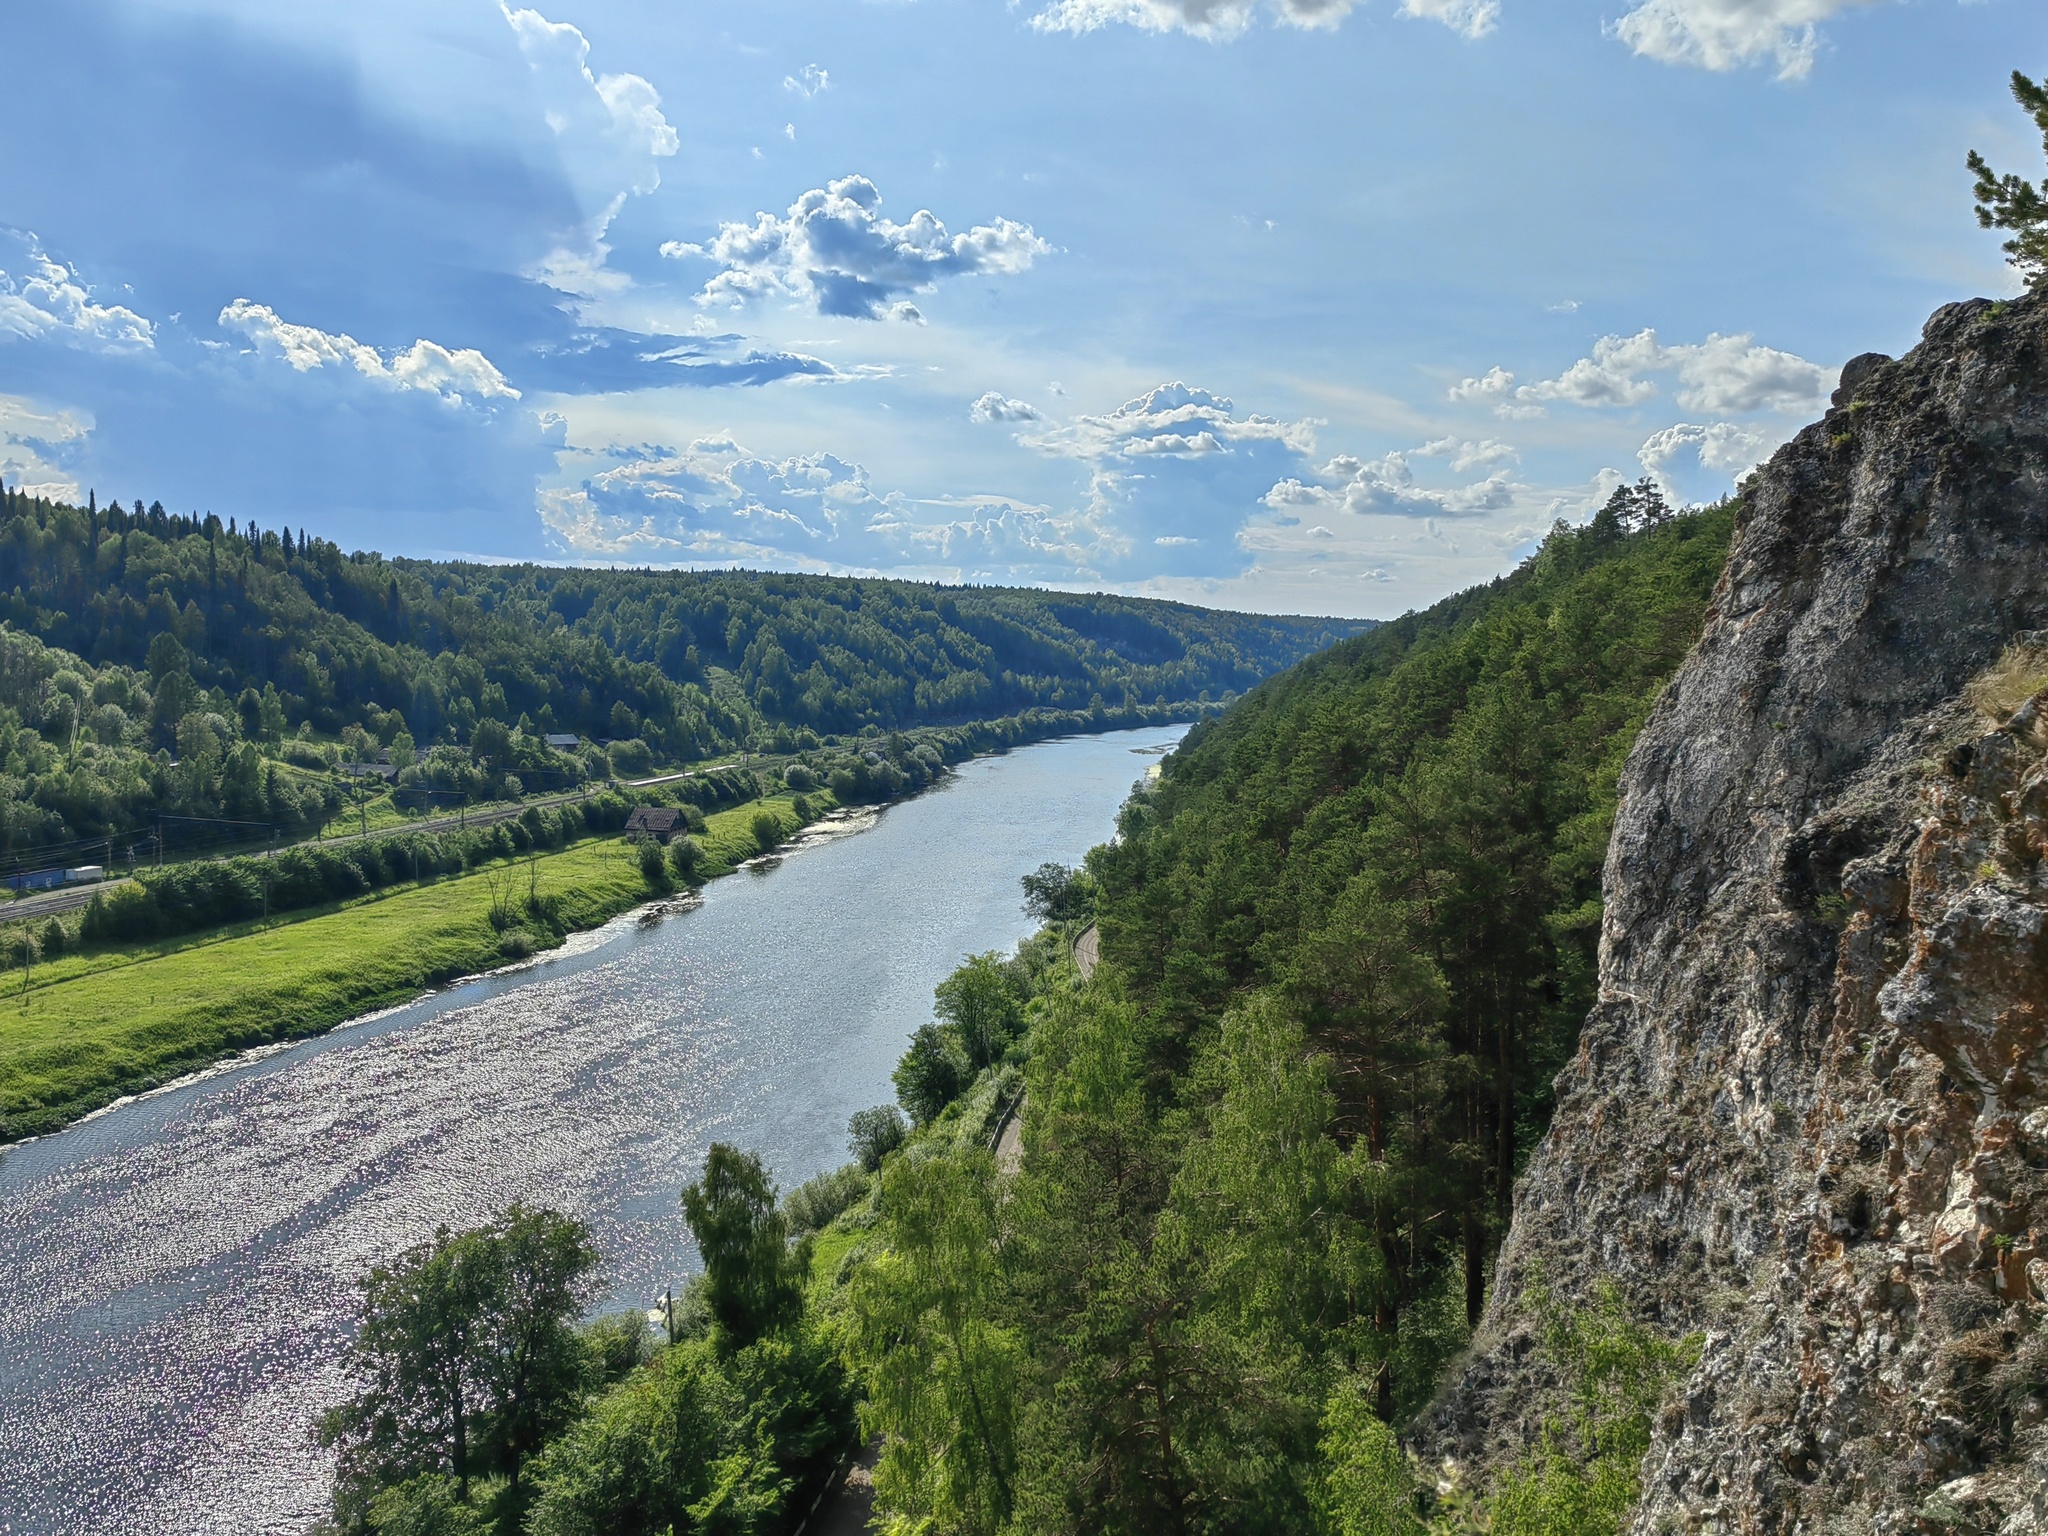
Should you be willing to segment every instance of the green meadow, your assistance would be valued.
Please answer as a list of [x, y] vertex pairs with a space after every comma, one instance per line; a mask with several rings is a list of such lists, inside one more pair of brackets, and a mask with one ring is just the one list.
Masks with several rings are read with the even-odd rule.
[[[90, 949], [0, 977], [0, 1140], [49, 1132], [125, 1094], [146, 1090], [239, 1050], [307, 1036], [532, 950], [549, 948], [663, 893], [643, 872], [637, 847], [608, 836], [420, 884], [387, 889], [346, 903], [148, 944]], [[697, 841], [704, 851], [699, 878], [720, 876], [761, 850], [755, 820], [769, 815], [785, 838], [802, 825], [789, 797], [774, 797], [712, 814]], [[813, 805], [830, 806], [830, 796], [813, 794]]]

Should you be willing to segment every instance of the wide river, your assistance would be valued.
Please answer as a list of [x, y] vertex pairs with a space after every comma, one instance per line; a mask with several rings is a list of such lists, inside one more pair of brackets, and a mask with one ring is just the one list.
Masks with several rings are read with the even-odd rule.
[[656, 918], [630, 915], [528, 967], [467, 982], [331, 1034], [113, 1108], [65, 1132], [0, 1153], [0, 1530], [22, 1536], [301, 1532], [323, 1512], [328, 1469], [308, 1430], [346, 1388], [338, 1364], [360, 1275], [442, 1225], [472, 1224], [513, 1200], [553, 1205], [584, 1217], [606, 1256], [606, 1306], [642, 1306], [697, 1267], [677, 1198], [714, 1139], [758, 1151], [785, 1187], [842, 1162], [849, 1114], [892, 1097], [889, 1074], [910, 1032], [930, 1015], [932, 989], [966, 953], [1008, 948], [1029, 931], [1017, 879], [1048, 859], [1071, 863], [1111, 831], [1115, 809], [1178, 727], [1065, 739], [967, 763], [935, 790], [707, 888], [700, 907]]

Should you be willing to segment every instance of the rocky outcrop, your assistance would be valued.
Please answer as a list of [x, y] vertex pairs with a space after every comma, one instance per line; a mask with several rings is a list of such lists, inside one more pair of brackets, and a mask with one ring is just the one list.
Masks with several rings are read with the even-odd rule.
[[1748, 485], [1733, 549], [1701, 637], [1631, 754], [1607, 865], [1600, 992], [1549, 1132], [1523, 1179], [1491, 1306], [1468, 1371], [1427, 1427], [1436, 1451], [1496, 1462], [1531, 1437], [1542, 1384], [1522, 1303], [1533, 1274], [1569, 1297], [1612, 1275], [1645, 1315], [1707, 1338], [1700, 1364], [1655, 1432], [1637, 1532], [2048, 1532], [2048, 1334], [2048, 724], [2048, 696], [1991, 721], [1963, 697], [1967, 685], [2048, 620], [2048, 301], [1949, 305], [1904, 359], [1857, 358], [1826, 417], [1785, 446]]

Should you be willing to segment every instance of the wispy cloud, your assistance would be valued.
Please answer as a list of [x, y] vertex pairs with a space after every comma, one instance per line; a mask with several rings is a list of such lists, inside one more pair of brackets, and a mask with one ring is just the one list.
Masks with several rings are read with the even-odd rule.
[[1611, 25], [1610, 31], [1638, 55], [1662, 62], [1722, 71], [1763, 63], [1775, 63], [1779, 78], [1793, 81], [1811, 73], [1820, 40], [1816, 24], [1853, 6], [1876, 3], [1872, 0], [1646, 0]]
[[808, 64], [795, 74], [786, 76], [783, 81], [783, 88], [810, 100], [830, 88], [829, 72], [815, 64]]
[[156, 342], [153, 323], [125, 306], [100, 303], [75, 269], [50, 257], [34, 234], [15, 234], [10, 237], [20, 254], [11, 261], [12, 270], [0, 269], [0, 339], [46, 339], [102, 353], [131, 353], [151, 350]]
[[43, 404], [20, 396], [0, 395], [0, 481], [11, 489], [34, 496], [75, 499], [81, 491], [76, 477], [65, 465], [94, 428], [91, 414]]

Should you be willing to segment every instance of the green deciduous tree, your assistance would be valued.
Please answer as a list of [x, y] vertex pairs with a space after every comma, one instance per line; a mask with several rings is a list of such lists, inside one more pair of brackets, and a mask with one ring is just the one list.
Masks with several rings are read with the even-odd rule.
[[742, 1349], [763, 1335], [794, 1321], [802, 1309], [802, 1286], [809, 1269], [809, 1245], [789, 1249], [787, 1221], [777, 1208], [775, 1188], [756, 1156], [723, 1143], [711, 1145], [702, 1177], [681, 1194], [686, 1219], [705, 1264], [708, 1303], [729, 1347]]
[[516, 1488], [523, 1463], [571, 1411], [586, 1363], [572, 1326], [598, 1258], [581, 1223], [553, 1212], [514, 1206], [483, 1227], [458, 1233], [445, 1229], [365, 1279], [358, 1332], [348, 1359], [361, 1391], [322, 1421], [321, 1438], [339, 1451], [336, 1510], [359, 1513], [380, 1489], [421, 1476], [449, 1476], [464, 1501], [476, 1476], [503, 1473]]
[[985, 1152], [958, 1157], [892, 1161], [884, 1171], [882, 1250], [854, 1276], [850, 1297], [854, 1349], [866, 1389], [863, 1426], [884, 1438], [876, 1477], [878, 1506], [901, 1528], [989, 1536], [1003, 1528], [1015, 1504], [1020, 1337], [1005, 1319], [1000, 1226], [993, 1162]]
[[863, 1169], [871, 1173], [879, 1170], [885, 1157], [904, 1143], [909, 1129], [901, 1111], [890, 1104], [857, 1111], [849, 1120], [849, 1152]]
[[998, 1061], [1021, 1027], [1022, 1000], [1015, 977], [1001, 955], [991, 952], [968, 956], [935, 990], [935, 1010], [974, 1072]]
[[960, 1095], [970, 1076], [967, 1057], [949, 1031], [929, 1022], [917, 1029], [891, 1077], [900, 1103], [914, 1125], [927, 1125]]
[[1323, 1414], [1315, 1504], [1324, 1536], [1424, 1536], [1425, 1526], [1416, 1513], [1416, 1479], [1393, 1429], [1374, 1413], [1362, 1384], [1346, 1378], [1332, 1392]]

